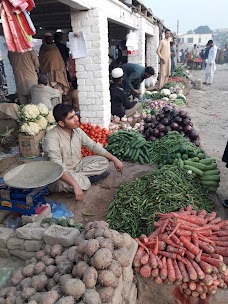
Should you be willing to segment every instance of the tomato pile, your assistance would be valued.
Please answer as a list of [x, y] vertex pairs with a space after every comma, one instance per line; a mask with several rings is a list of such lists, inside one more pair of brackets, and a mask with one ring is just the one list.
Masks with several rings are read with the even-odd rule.
[[189, 81], [186, 77], [182, 77], [174, 76], [176, 77], [171, 77], [169, 78], [169, 82], [184, 83], [190, 82]]
[[[80, 127], [93, 141], [98, 142], [104, 147], [107, 143], [107, 139], [109, 134], [111, 134], [112, 133], [108, 130], [99, 126], [94, 126], [90, 123], [85, 123], [87, 124], [80, 124]], [[81, 154], [82, 152], [82, 157], [93, 155], [95, 155], [95, 153], [91, 152], [91, 151], [84, 147], [82, 147]]]

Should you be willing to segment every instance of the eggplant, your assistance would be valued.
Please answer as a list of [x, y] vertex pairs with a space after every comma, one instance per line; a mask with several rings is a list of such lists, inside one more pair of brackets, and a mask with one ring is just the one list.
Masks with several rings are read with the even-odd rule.
[[172, 118], [174, 118], [178, 115], [178, 111], [175, 109], [174, 108], [172, 112], [171, 110], [171, 114]]
[[159, 131], [157, 128], [154, 128], [153, 131], [153, 136], [158, 137], [160, 132]]
[[151, 123], [151, 118], [146, 117], [144, 120], [145, 123]]
[[150, 125], [150, 129], [151, 127], [153, 129], [155, 126], [154, 122], [153, 124], [152, 122]]
[[192, 127], [193, 127], [193, 123], [191, 121], [189, 125]]
[[192, 130], [189, 134], [190, 139], [194, 141], [195, 141], [199, 138], [199, 134], [196, 130], [192, 129]]
[[171, 108], [169, 106], [165, 106], [165, 108], [164, 106], [162, 110], [165, 112], [170, 112]]
[[164, 132], [160, 132], [158, 136], [159, 139], [165, 136], [165, 133]]
[[183, 110], [179, 111], [179, 116], [182, 118], [186, 118], [187, 114], [187, 112]]
[[179, 126], [176, 122], [172, 122], [170, 126], [172, 130], [178, 131], [179, 130]]
[[150, 129], [149, 127], [148, 132], [149, 135], [153, 135], [153, 127], [152, 129], [150, 125]]
[[165, 126], [163, 124], [159, 123], [157, 127], [157, 128], [160, 132], [164, 132], [165, 128]]
[[151, 141], [155, 141], [157, 138], [153, 136], [150, 136], [149, 140]]
[[183, 125], [185, 126], [190, 125], [191, 121], [187, 118], [184, 118], [182, 121]]
[[165, 129], [165, 133], [168, 133], [172, 131], [171, 127], [170, 126], [166, 126]]
[[165, 114], [161, 112], [159, 115], [160, 116], [160, 120], [164, 118], [165, 116]]
[[164, 126], [168, 126], [169, 122], [169, 119], [167, 118], [163, 118], [161, 121], [161, 122]]
[[182, 122], [182, 118], [180, 116], [176, 116], [173, 120], [175, 122], [179, 124], [179, 126]]
[[192, 143], [198, 147], [200, 146], [200, 144], [199, 140], [195, 140], [197, 141], [192, 141]]
[[193, 128], [189, 125], [186, 125], [183, 129], [184, 133], [187, 134], [191, 133], [192, 129]]

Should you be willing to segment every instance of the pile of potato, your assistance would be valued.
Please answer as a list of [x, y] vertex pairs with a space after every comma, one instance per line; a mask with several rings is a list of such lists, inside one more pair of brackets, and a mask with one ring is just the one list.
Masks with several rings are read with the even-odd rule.
[[28, 261], [26, 266], [19, 269], [12, 276], [10, 286], [0, 290], [0, 304], [20, 304], [24, 303], [35, 304], [39, 303], [44, 304], [72, 304], [76, 303], [95, 304], [106, 303], [110, 302], [118, 285], [119, 279], [122, 273], [122, 267], [126, 267], [130, 265], [130, 261], [128, 255], [128, 250], [132, 245], [132, 238], [127, 234], [121, 234], [115, 230], [109, 229], [109, 224], [103, 221], [91, 222], [86, 225], [84, 230], [81, 235], [77, 238], [75, 246], [65, 249], [61, 245], [57, 244], [53, 246], [47, 244], [43, 250], [37, 252], [36, 257]]

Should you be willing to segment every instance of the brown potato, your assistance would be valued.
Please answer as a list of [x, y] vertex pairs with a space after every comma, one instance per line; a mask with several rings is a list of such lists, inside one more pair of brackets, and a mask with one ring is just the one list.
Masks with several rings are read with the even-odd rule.
[[118, 278], [114, 275], [112, 271], [108, 270], [102, 270], [98, 272], [98, 282], [102, 285], [107, 287], [111, 287], [116, 288], [118, 285]]
[[93, 263], [95, 268], [98, 269], [102, 269], [106, 268], [110, 266], [112, 261], [112, 254], [109, 249], [104, 248], [100, 248], [95, 254], [92, 259], [93, 259]]
[[82, 281], [83, 281], [86, 287], [86, 289], [92, 289], [96, 286], [98, 275], [97, 270], [93, 267], [88, 267], [85, 272], [84, 272]]
[[84, 273], [89, 267], [89, 265], [83, 261], [79, 261], [73, 268], [72, 273], [73, 277], [75, 277], [82, 278], [82, 277]]

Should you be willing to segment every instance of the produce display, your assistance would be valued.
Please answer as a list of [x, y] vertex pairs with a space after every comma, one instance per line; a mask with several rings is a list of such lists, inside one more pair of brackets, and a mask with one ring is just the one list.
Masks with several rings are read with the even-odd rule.
[[215, 212], [209, 213], [205, 210], [195, 211], [190, 204], [186, 209], [182, 207], [179, 212], [163, 213], [159, 214], [160, 218], [159, 221], [154, 223], [156, 230], [147, 236], [143, 234], [136, 240], [139, 245], [133, 264], [135, 271], [140, 273], [144, 278], [152, 278], [156, 283], [160, 284], [164, 283], [181, 285], [183, 292], [187, 295], [194, 297], [198, 297], [205, 300], [210, 294], [215, 294], [221, 288], [226, 288], [228, 283], [228, 270], [226, 265], [228, 261], [228, 221], [220, 219]]
[[181, 169], [177, 166], [166, 165], [155, 171], [149, 173], [133, 181], [119, 187], [115, 196], [112, 202], [109, 206], [108, 212], [106, 218], [110, 225], [110, 227], [119, 231], [129, 233], [133, 238], [143, 233], [150, 233], [154, 228], [153, 223], [157, 218], [159, 212], [162, 213], [177, 211], [182, 207], [187, 207], [190, 203], [195, 210], [203, 208], [208, 212], [212, 211], [214, 206], [212, 201], [210, 201], [206, 190], [202, 185], [200, 180], [195, 178], [185, 170]]
[[178, 132], [176, 131], [172, 131], [160, 139], [150, 142], [149, 150], [148, 148], [150, 162], [151, 164], [156, 163], [161, 165], [172, 164], [176, 164], [175, 159], [180, 160], [178, 159], [186, 160], [192, 158], [198, 157], [200, 159], [206, 158], [205, 154], [200, 148], [196, 146]]
[[41, 222], [41, 227], [47, 228], [48, 227], [52, 225], [59, 225], [65, 227], [72, 227], [82, 231], [83, 227], [82, 223], [76, 223], [74, 219], [72, 218], [67, 218], [63, 216], [58, 219], [50, 218], [44, 218]]
[[121, 234], [115, 230], [109, 229], [109, 225], [103, 221], [91, 222], [86, 225], [84, 231], [76, 240], [76, 245], [66, 249], [58, 244], [45, 246], [44, 250], [38, 251], [35, 258], [27, 261], [25, 267], [20, 267], [17, 271], [13, 273], [10, 286], [0, 290], [0, 303], [17, 303], [66, 304], [82, 303], [89, 304], [98, 304], [110, 302], [117, 287], [124, 267], [128, 267], [130, 263], [128, 252], [132, 245], [132, 238], [126, 234]]
[[193, 128], [193, 124], [190, 117], [188, 116], [186, 111], [182, 110], [178, 110], [169, 106], [165, 106], [157, 115], [145, 118], [144, 133], [143, 133], [146, 139], [152, 141], [156, 140], [157, 138], [161, 138], [171, 131], [177, 131], [183, 135], [191, 140], [196, 146], [200, 146], [199, 139], [199, 133]]
[[121, 160], [126, 160], [134, 162], [139, 162], [140, 164], [149, 163], [149, 152], [148, 150], [151, 144], [147, 142], [142, 135], [135, 132], [121, 130], [119, 131], [114, 133], [108, 136], [108, 144], [106, 147], [107, 151], [111, 152], [114, 156], [118, 157]]
[[[80, 124], [80, 127], [93, 141], [98, 142], [104, 147], [107, 143], [107, 140], [108, 136], [111, 132], [108, 130], [99, 126], [94, 126], [90, 123], [86, 123], [88, 124]], [[83, 157], [93, 155], [94, 155], [94, 153], [86, 148], [84, 147], [82, 147], [82, 152], [81, 150], [82, 156]]]
[[186, 169], [189, 173], [193, 173], [197, 176], [199, 177], [203, 186], [208, 189], [209, 192], [216, 192], [218, 187], [219, 187], [220, 177], [220, 172], [217, 166], [216, 158], [213, 157], [209, 158], [200, 159], [199, 157], [195, 157], [186, 160], [176, 159], [173, 164], [179, 165], [181, 169], [182, 168]]

